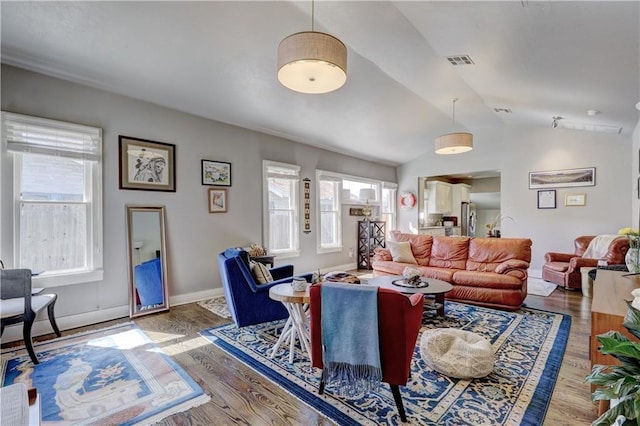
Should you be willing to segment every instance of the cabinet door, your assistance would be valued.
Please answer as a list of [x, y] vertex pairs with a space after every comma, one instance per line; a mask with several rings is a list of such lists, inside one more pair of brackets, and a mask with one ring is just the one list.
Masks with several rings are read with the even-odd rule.
[[449, 214], [451, 210], [452, 196], [451, 185], [443, 182], [432, 181], [427, 183], [429, 197], [428, 202], [428, 214]]

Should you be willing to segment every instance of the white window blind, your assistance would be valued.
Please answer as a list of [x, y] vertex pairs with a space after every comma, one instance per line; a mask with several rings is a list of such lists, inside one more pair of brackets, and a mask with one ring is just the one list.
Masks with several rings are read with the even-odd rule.
[[264, 161], [263, 165], [264, 179], [264, 221], [265, 225], [264, 234], [265, 244], [271, 253], [276, 254], [281, 257], [294, 256], [299, 254], [298, 220], [299, 216], [299, 196], [298, 192], [300, 167], [296, 165]]
[[12, 154], [14, 162], [13, 185], [14, 212], [13, 267], [45, 271], [36, 278], [38, 285], [43, 287], [85, 283], [102, 279], [103, 252], [102, 229], [102, 129], [65, 122], [7, 112], [2, 112], [2, 138], [5, 149], [1, 155]]
[[93, 161], [99, 161], [102, 150], [101, 144], [102, 136], [102, 129], [70, 123], [12, 113], [3, 112], [3, 137], [6, 142], [8, 151], [29, 153], [56, 156]]
[[341, 198], [342, 178], [327, 172], [317, 170], [316, 174], [317, 188], [316, 192], [317, 196], [317, 204], [319, 237], [317, 243], [317, 248], [319, 253], [330, 251], [337, 251], [342, 249]]

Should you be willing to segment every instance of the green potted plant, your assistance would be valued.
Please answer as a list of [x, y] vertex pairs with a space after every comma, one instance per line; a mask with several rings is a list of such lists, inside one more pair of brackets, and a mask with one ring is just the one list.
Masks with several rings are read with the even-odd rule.
[[[622, 365], [594, 365], [591, 374], [586, 377], [586, 381], [599, 387], [592, 394], [592, 401], [608, 400], [617, 402], [611, 404], [610, 408], [591, 424], [595, 426], [604, 425], [640, 425], [640, 342], [633, 342], [622, 334], [616, 331], [610, 331], [601, 335], [597, 335], [597, 339], [601, 346], [598, 350], [603, 354], [608, 354], [619, 360]], [[633, 306], [631, 302], [627, 301], [628, 310], [622, 325], [634, 336], [640, 340], [640, 311]], [[624, 415], [624, 420], [619, 417]]]

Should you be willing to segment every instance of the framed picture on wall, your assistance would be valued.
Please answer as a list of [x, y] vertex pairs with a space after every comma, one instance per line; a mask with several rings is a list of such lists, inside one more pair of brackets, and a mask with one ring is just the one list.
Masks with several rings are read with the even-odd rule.
[[125, 136], [119, 136], [119, 189], [125, 189], [176, 192], [175, 172], [175, 145]]
[[227, 212], [227, 193], [226, 189], [215, 189], [211, 188], [208, 192], [209, 213], [222, 213]]
[[566, 194], [565, 197], [565, 206], [585, 206], [586, 204], [586, 194]]
[[207, 160], [202, 159], [201, 162], [202, 185], [224, 186], [231, 187], [231, 163]]
[[595, 167], [561, 170], [533, 172], [529, 172], [529, 189], [537, 189], [563, 187], [595, 186]]
[[538, 209], [556, 209], [556, 190], [539, 190], [537, 194], [538, 196], [538, 206], [537, 204]]

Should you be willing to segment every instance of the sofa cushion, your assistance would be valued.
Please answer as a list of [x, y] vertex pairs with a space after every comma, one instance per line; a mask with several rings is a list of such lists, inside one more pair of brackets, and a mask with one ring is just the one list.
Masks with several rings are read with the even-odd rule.
[[398, 262], [416, 264], [416, 260], [413, 255], [410, 242], [401, 242], [389, 241], [385, 244], [390, 251], [393, 261]]
[[527, 239], [511, 238], [474, 238], [469, 242], [468, 260], [467, 258], [465, 269], [471, 271], [490, 272], [494, 272], [497, 266], [511, 259], [517, 259], [528, 263], [531, 259], [531, 240]]
[[568, 270], [569, 266], [569, 262], [548, 262], [543, 266], [547, 269], [560, 272], [565, 272]]
[[437, 236], [433, 238], [433, 245], [429, 262], [429, 266], [433, 267], [457, 269], [465, 269], [467, 261], [470, 237], [465, 237]]
[[411, 234], [402, 233], [399, 231], [391, 231], [391, 239], [394, 241], [410, 241], [412, 252], [417, 264], [423, 266], [428, 266], [432, 248], [433, 238], [431, 235]]
[[491, 272], [465, 271], [456, 271], [453, 275], [453, 284], [485, 288], [508, 289], [520, 289], [522, 286], [522, 280], [515, 276], [509, 275], [498, 274]]
[[253, 274], [257, 284], [265, 284], [274, 281], [272, 276], [266, 265], [258, 262], [251, 261], [251, 270]]
[[431, 267], [420, 267], [421, 276], [428, 278], [432, 278], [444, 281], [451, 283], [453, 282], [453, 276], [456, 271], [457, 270], [445, 268]]

